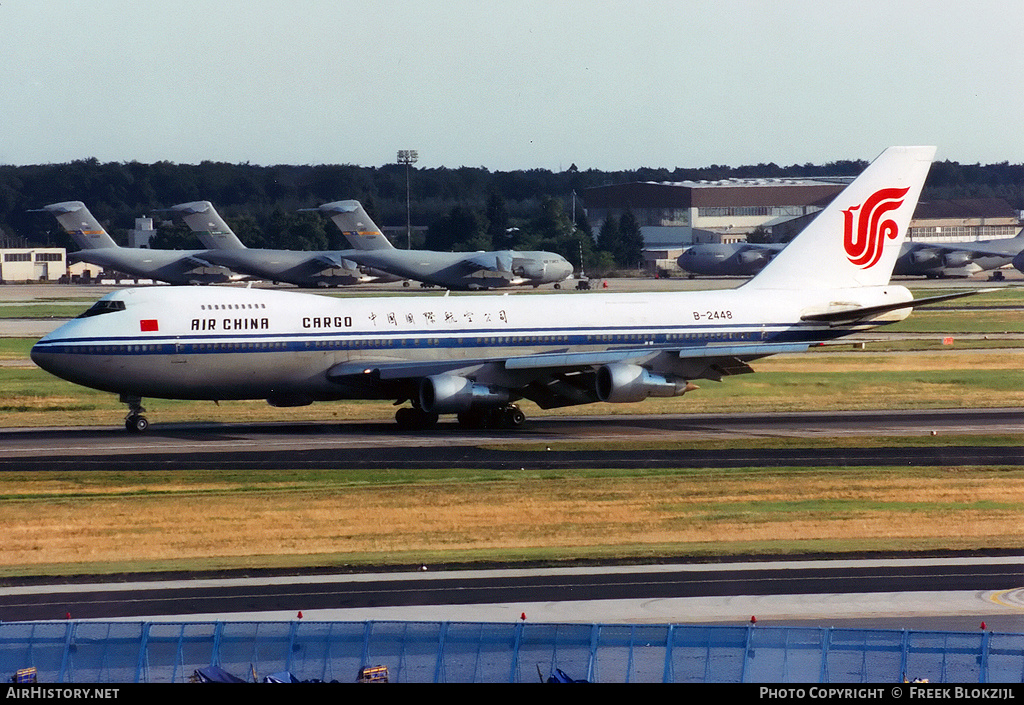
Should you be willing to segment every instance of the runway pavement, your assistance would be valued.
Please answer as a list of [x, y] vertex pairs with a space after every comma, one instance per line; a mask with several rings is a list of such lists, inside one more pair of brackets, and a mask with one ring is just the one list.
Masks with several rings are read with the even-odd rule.
[[[746, 623], [755, 614], [760, 624], [795, 624], [969, 631], [985, 621], [991, 630], [1024, 632], [1024, 559], [1018, 556], [958, 556], [857, 561], [744, 562], [729, 564], [497, 570], [446, 572], [429, 567], [423, 572], [322, 576], [227, 577], [201, 580], [15, 585], [9, 580], [0, 583], [1, 620], [83, 618], [110, 619], [195, 619], [292, 620], [301, 611], [306, 620], [516, 621], [523, 614], [532, 622]], [[1020, 409], [897, 412], [587, 416], [536, 418], [520, 432], [466, 431], [448, 423], [429, 433], [398, 433], [392, 423], [157, 424], [144, 436], [128, 436], [122, 428], [0, 429], [0, 471], [58, 469], [172, 469], [176, 467], [356, 467], [390, 465], [406, 467], [557, 467], [572, 463], [620, 467], [655, 464], [673, 466], [916, 464], [927, 465], [997, 464], [1024, 465], [1024, 447], [975, 447], [967, 444], [919, 449], [882, 448], [747, 450], [742, 445], [717, 451], [569, 452], [557, 447], [568, 441], [678, 443], [686, 440], [991, 434], [1022, 434], [1024, 415]], [[57, 326], [59, 319], [0, 321], [0, 336], [33, 337]], [[732, 288], [744, 280], [661, 281], [661, 288]], [[106, 292], [92, 288], [46, 287], [40, 297], [79, 296], [97, 298]], [[22, 287], [2, 287], [0, 300], [26, 295]], [[909, 286], [958, 286], [960, 282], [913, 282]], [[628, 280], [613, 280], [612, 289], [631, 286]]]
[[905, 559], [757, 561], [728, 563], [447, 571], [424, 568], [417, 572], [213, 578], [135, 582], [18, 585], [0, 588], [0, 620], [13, 621], [72, 619], [162, 621], [289, 621], [300, 617], [310, 621], [363, 621], [367, 620], [509, 622], [525, 617], [532, 622], [615, 623], [747, 623], [753, 616], [761, 625], [853, 626], [861, 628], [907, 628], [946, 631], [971, 631], [984, 621], [991, 631], [1024, 632], [1024, 595], [1020, 555], [980, 557], [946, 557]]
[[[537, 418], [515, 432], [465, 430], [450, 422], [428, 432], [400, 432], [390, 423], [353, 422], [341, 423], [171, 424], [154, 426], [148, 434], [130, 436], [120, 427], [41, 429], [0, 429], [4, 452], [0, 460], [0, 471], [119, 469], [123, 470], [219, 468], [424, 468], [447, 467], [499, 468], [518, 467], [683, 467], [913, 465], [1019, 465], [1024, 463], [1024, 412], [1019, 409], [746, 414], [622, 415]], [[770, 449], [744, 447], [742, 443], [719, 449], [681, 451], [676, 443], [708, 439], [823, 438], [870, 436], [934, 436], [944, 437], [977, 434], [1023, 434], [1020, 446], [971, 445], [965, 442], [925, 447], [793, 447]], [[636, 447], [626, 449], [562, 450], [559, 444], [583, 442], [596, 443], [629, 443]], [[669, 448], [657, 449], [657, 443], [674, 445]], [[374, 453], [354, 452], [373, 447]]]
[[[535, 622], [743, 623], [755, 615], [761, 624], [967, 631], [984, 622], [995, 631], [1024, 632], [1024, 558], [1012, 555], [890, 558], [864, 561], [768, 561], [710, 564], [443, 571], [428, 567], [420, 572], [208, 578], [196, 580], [134, 580], [120, 576], [126, 582], [48, 584], [44, 581], [6, 581], [0, 592], [0, 620], [103, 619], [162, 620], [292, 620], [301, 612], [306, 620], [514, 621], [523, 615]], [[128, 436], [119, 428], [49, 429], [3, 429], [0, 438], [5, 449], [0, 470], [136, 470], [208, 467], [551, 467], [722, 466], [899, 464], [918, 465], [1024, 465], [1024, 447], [851, 448], [750, 450], [741, 442], [722, 450], [558, 451], [558, 443], [580, 439], [646, 439], [791, 437], [829, 435], [1020, 433], [1024, 419], [1019, 409], [945, 411], [582, 417], [538, 420], [523, 433], [466, 432], [454, 425], [431, 433], [396, 433], [392, 425], [364, 423], [241, 424], [178, 424], [141, 436]]]

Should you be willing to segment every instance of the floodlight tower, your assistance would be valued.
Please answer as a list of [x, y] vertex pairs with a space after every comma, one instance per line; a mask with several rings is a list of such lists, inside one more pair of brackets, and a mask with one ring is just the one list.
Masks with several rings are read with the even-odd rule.
[[410, 197], [410, 167], [418, 161], [418, 152], [415, 150], [399, 150], [397, 154], [397, 163], [406, 165], [407, 197], [407, 249], [411, 249], [411, 220]]

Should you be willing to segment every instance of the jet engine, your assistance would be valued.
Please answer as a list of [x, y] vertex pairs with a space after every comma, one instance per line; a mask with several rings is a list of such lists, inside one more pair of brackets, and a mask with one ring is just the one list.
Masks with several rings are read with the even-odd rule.
[[597, 372], [595, 387], [596, 394], [600, 401], [615, 403], [622, 403], [642, 401], [650, 396], [663, 397], [678, 396], [697, 388], [683, 379], [653, 374], [641, 366], [622, 363], [614, 363], [600, 367]]
[[957, 251], [959, 252], [951, 252], [945, 255], [943, 265], [949, 268], [962, 268], [972, 263], [974, 258], [972, 254], [968, 252]]
[[531, 280], [540, 280], [545, 278], [547, 273], [547, 266], [545, 262], [535, 260], [523, 259], [516, 261], [513, 269], [513, 273], [523, 278]]
[[764, 250], [755, 250], [751, 249], [738, 253], [737, 258], [739, 262], [746, 265], [753, 264], [766, 264], [774, 253]]
[[915, 250], [910, 253], [910, 259], [914, 264], [921, 265], [930, 265], [934, 266], [939, 264], [940, 260], [940, 254], [934, 249], [929, 248]]
[[424, 412], [432, 414], [459, 413], [478, 408], [494, 408], [506, 405], [510, 402], [510, 394], [507, 389], [476, 384], [468, 379], [453, 375], [437, 375], [425, 378], [420, 382], [419, 393], [420, 406]]

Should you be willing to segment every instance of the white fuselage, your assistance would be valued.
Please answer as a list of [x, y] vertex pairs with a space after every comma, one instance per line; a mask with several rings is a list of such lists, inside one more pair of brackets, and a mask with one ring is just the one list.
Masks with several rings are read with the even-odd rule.
[[[41, 368], [77, 384], [130, 396], [210, 400], [291, 398], [321, 400], [379, 396], [333, 382], [329, 371], [371, 371], [374, 365], [463, 360], [467, 365], [548, 353], [585, 352], [644, 346], [656, 349], [751, 343], [830, 340], [851, 330], [800, 321], [802, 315], [851, 306], [867, 306], [911, 300], [904, 287], [888, 286], [823, 292], [750, 290], [744, 289], [677, 293], [426, 296], [338, 298], [301, 293], [214, 287], [195, 288], [127, 289], [110, 294], [99, 302], [110, 311], [72, 320], [35, 344], [31, 357]], [[909, 308], [876, 319], [879, 324], [906, 317]]]

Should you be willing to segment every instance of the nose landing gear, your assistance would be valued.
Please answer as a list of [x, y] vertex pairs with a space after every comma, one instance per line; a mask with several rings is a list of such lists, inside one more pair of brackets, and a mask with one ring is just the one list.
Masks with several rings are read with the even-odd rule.
[[144, 415], [145, 411], [141, 404], [142, 399], [139, 397], [121, 395], [120, 401], [127, 404], [129, 408], [129, 412], [125, 419], [125, 428], [130, 433], [142, 433], [149, 429], [149, 423], [147, 419]]

